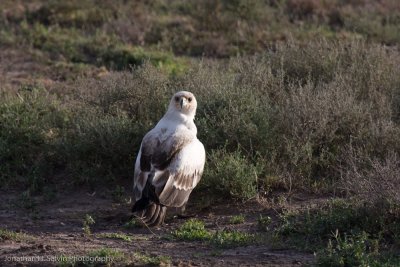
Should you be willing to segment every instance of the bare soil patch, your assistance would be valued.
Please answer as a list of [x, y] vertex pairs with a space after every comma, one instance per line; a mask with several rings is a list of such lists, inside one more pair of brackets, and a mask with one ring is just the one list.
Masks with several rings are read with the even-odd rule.
[[[275, 248], [267, 242], [248, 246], [225, 249], [216, 248], [204, 242], [195, 241], [191, 242], [174, 240], [169, 235], [187, 220], [178, 218], [170, 215], [163, 227], [150, 229], [142, 227], [128, 229], [123, 225], [131, 218], [129, 203], [114, 203], [111, 197], [102, 196], [98, 193], [93, 195], [85, 192], [78, 192], [62, 195], [51, 201], [45, 200], [41, 197], [33, 200], [38, 204], [32, 209], [28, 210], [20, 206], [19, 193], [2, 191], [0, 197], [0, 224], [2, 228], [25, 234], [20, 240], [6, 240], [0, 241], [0, 261], [2, 266], [41, 266], [44, 262], [22, 262], [8, 261], [10, 257], [35, 256], [84, 256], [96, 249], [107, 248], [115, 249], [125, 254], [138, 253], [152, 257], [161, 256], [168, 256], [171, 260], [171, 266], [300, 266], [312, 263], [314, 259], [314, 255], [290, 250]], [[196, 214], [196, 218], [204, 221], [207, 229], [218, 230], [233, 228], [240, 231], [257, 234], [257, 219], [259, 214], [270, 215], [274, 219], [275, 210], [253, 201], [245, 204], [218, 205], [197, 211], [195, 206], [188, 206], [188, 212]], [[82, 226], [87, 213], [96, 221], [91, 227], [92, 236], [85, 235]], [[131, 238], [130, 242], [120, 239], [100, 237], [106, 233], [121, 233]], [[229, 223], [231, 216], [242, 214], [245, 218], [245, 222], [238, 224]], [[46, 262], [46, 265], [57, 265], [57, 263]]]

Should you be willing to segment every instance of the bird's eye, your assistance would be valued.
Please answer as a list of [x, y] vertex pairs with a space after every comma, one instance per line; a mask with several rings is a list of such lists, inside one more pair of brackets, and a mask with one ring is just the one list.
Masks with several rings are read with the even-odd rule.
[[179, 97], [175, 97], [175, 101], [178, 102], [179, 101]]
[[191, 102], [192, 100], [191, 96], [190, 98], [189, 96], [188, 101]]

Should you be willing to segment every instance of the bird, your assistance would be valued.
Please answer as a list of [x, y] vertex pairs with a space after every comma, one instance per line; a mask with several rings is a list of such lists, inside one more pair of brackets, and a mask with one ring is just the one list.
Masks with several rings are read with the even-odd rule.
[[199, 182], [203, 173], [206, 157], [204, 145], [197, 139], [197, 128], [194, 122], [197, 106], [197, 102], [193, 93], [186, 91], [181, 91], [174, 94], [171, 99], [167, 111], [154, 128], [149, 131], [143, 138], [135, 163], [133, 187], [133, 203], [132, 212], [140, 215], [140, 217], [147, 226], [159, 226], [163, 224], [166, 214], [168, 208], [179, 208], [184, 209], [188, 201], [190, 194]]

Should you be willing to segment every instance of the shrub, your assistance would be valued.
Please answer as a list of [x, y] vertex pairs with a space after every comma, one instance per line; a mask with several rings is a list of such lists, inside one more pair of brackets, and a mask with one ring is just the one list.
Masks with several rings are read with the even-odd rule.
[[378, 254], [378, 245], [376, 240], [369, 240], [368, 236], [365, 232], [353, 237], [348, 237], [346, 236], [342, 239], [340, 235], [336, 233], [334, 241], [330, 240], [326, 249], [317, 254], [318, 255], [317, 262], [319, 266], [368, 266], [372, 263], [372, 258]]
[[106, 179], [111, 182], [117, 177], [126, 177], [131, 174], [132, 168], [131, 164], [134, 160], [135, 150], [135, 144], [138, 148], [138, 141], [142, 132], [138, 125], [135, 125], [133, 121], [123, 115], [117, 116], [102, 116], [96, 112], [91, 112], [84, 114], [79, 114], [75, 119], [74, 123], [58, 148], [58, 152], [64, 156], [64, 163], [67, 171], [75, 176], [75, 182], [81, 183], [87, 181], [91, 184]]
[[361, 151], [356, 151], [349, 149], [348, 157], [350, 168], [343, 171], [343, 185], [348, 193], [364, 201], [372, 204], [387, 201], [399, 205], [400, 203], [400, 192], [396, 189], [400, 184], [400, 173], [399, 156], [396, 152], [390, 151], [388, 153], [382, 160], [375, 158], [366, 157]]
[[399, 256], [392, 252], [384, 251], [384, 248], [381, 248], [378, 240], [372, 239], [364, 232], [351, 236], [346, 235], [343, 237], [337, 232], [333, 235], [333, 239], [330, 239], [326, 248], [320, 250], [317, 254], [317, 266], [324, 266], [338, 267], [347, 266], [398, 266], [399, 262]]
[[400, 33], [396, 30], [399, 26], [398, 15], [394, 14], [390, 14], [391, 12], [385, 15], [386, 19], [382, 19], [381, 15], [372, 13], [368, 13], [361, 17], [357, 13], [348, 15], [344, 21], [344, 28], [358, 33], [366, 37], [370, 40], [374, 40], [388, 45], [394, 45], [399, 43], [400, 39]]
[[87, 109], [97, 111], [104, 116], [116, 116], [123, 115], [135, 121], [147, 130], [150, 127], [156, 124], [163, 115], [167, 109], [171, 95], [174, 91], [166, 86], [169, 80], [168, 77], [150, 64], [146, 63], [144, 66], [136, 68], [133, 72], [112, 72], [107, 76], [100, 79], [79, 79], [75, 85], [77, 89], [75, 91], [77, 103], [80, 109]]
[[[118, 178], [125, 178], [133, 176], [133, 163], [143, 137], [148, 130], [155, 125], [165, 111], [170, 96], [162, 97], [154, 97], [158, 95], [163, 95], [165, 88], [161, 86], [165, 78], [163, 74], [157, 71], [152, 67], [148, 65], [134, 73], [113, 73], [105, 79], [83, 79], [76, 82], [77, 88], [75, 102], [73, 103], [74, 111], [73, 122], [70, 126], [69, 131], [65, 132], [65, 137], [58, 147], [58, 153], [62, 154], [67, 171], [75, 175], [75, 181], [79, 183], [88, 182], [92, 185], [102, 181], [107, 183]], [[148, 82], [151, 76], [152, 82]]]
[[[309, 55], [314, 53], [304, 51], [301, 61], [291, 58], [281, 66], [282, 77], [294, 78], [296, 84], [289, 80], [285, 90], [278, 91], [275, 96], [278, 110], [270, 123], [276, 127], [279, 134], [283, 137], [276, 143], [283, 145], [272, 148], [280, 153], [279, 160], [287, 163], [286, 169], [295, 176], [300, 183], [315, 181], [319, 183], [329, 176], [328, 181], [334, 181], [339, 179], [337, 169], [346, 162], [344, 154], [348, 149], [348, 144], [359, 147], [363, 144], [379, 142], [384, 145], [373, 145], [368, 147], [367, 155], [382, 154], [382, 149], [387, 152], [398, 140], [392, 133], [397, 131], [398, 126], [391, 123], [391, 98], [397, 87], [398, 81], [394, 66], [399, 59], [397, 54], [383, 62], [385, 52], [377, 47], [366, 47], [364, 43], [354, 42], [344, 46], [337, 44], [330, 48], [328, 43], [317, 43], [304, 48], [320, 51], [324, 64], [330, 63], [330, 58], [341, 58], [328, 68], [314, 67], [321, 73], [313, 74], [314, 59], [309, 59]], [[305, 75], [297, 76], [298, 71], [291, 73], [293, 66], [297, 68], [298, 62], [304, 66]], [[289, 47], [281, 51], [283, 56], [291, 51], [296, 52]], [[274, 63], [274, 57], [279, 58], [279, 52], [271, 58], [272, 62], [278, 68], [278, 64]], [[375, 73], [377, 68], [383, 70], [379, 74]], [[371, 82], [366, 83], [367, 77], [372, 77]], [[384, 129], [381, 125], [388, 125]], [[374, 106], [373, 112], [370, 106]]]
[[208, 157], [208, 162], [202, 183], [206, 187], [212, 191], [238, 199], [246, 200], [256, 196], [257, 192], [257, 178], [260, 173], [260, 169], [258, 165], [254, 165], [250, 162], [238, 151], [231, 153], [227, 153], [226, 150], [213, 150]]
[[340, 179], [338, 169], [346, 164], [346, 152], [350, 143], [354, 146], [360, 148], [366, 143], [371, 144], [365, 152], [369, 155], [382, 155], [400, 143], [395, 134], [399, 126], [391, 121], [395, 118], [390, 114], [397, 114], [397, 107], [393, 105], [400, 80], [398, 70], [395, 66], [399, 63], [400, 56], [395, 51], [389, 58], [386, 49], [357, 41], [338, 43], [319, 40], [305, 46], [290, 42], [262, 56], [233, 59], [226, 65], [201, 65], [179, 80], [178, 84], [197, 94], [200, 103], [197, 118], [200, 139], [205, 143], [208, 149], [224, 148], [230, 153], [236, 150], [238, 143], [241, 148], [251, 158], [259, 154], [265, 164], [264, 169], [268, 176], [277, 176], [288, 187], [314, 186], [318, 188], [331, 186]]
[[280, 225], [277, 229], [277, 234], [290, 239], [301, 246], [313, 249], [326, 242], [331, 236], [331, 234], [337, 232], [348, 237], [355, 236], [364, 232], [368, 234], [372, 239], [376, 239], [383, 244], [399, 244], [400, 229], [397, 225], [400, 218], [399, 214], [400, 210], [398, 205], [385, 202], [370, 204], [363, 202], [354, 202], [347, 200], [336, 200], [328, 202], [324, 207], [309, 209], [296, 213], [287, 213], [282, 216]]
[[[350, 170], [366, 171], [368, 159], [384, 163], [387, 155], [400, 149], [398, 114], [400, 75], [398, 67], [400, 60], [399, 53], [394, 50], [360, 41], [342, 42], [330, 42], [318, 40], [305, 45], [293, 41], [260, 55], [252, 57], [238, 57], [225, 62], [196, 62], [188, 73], [174, 77], [147, 63], [128, 72], [112, 72], [100, 79], [83, 78], [68, 86], [68, 98], [51, 95], [37, 96], [37, 110], [41, 110], [37, 120], [12, 128], [13, 135], [1, 139], [3, 155], [11, 154], [20, 155], [22, 145], [17, 147], [7, 139], [19, 136], [17, 128], [32, 131], [32, 154], [43, 154], [46, 161], [36, 161], [42, 157], [33, 157], [27, 165], [37, 181], [50, 176], [52, 171], [63, 172], [77, 177], [76, 181], [97, 181], [130, 176], [135, 154], [145, 133], [156, 124], [165, 112], [171, 95], [178, 90], [189, 90], [195, 94], [199, 103], [196, 121], [199, 139], [204, 143], [209, 154], [202, 185], [219, 193], [239, 199], [248, 199], [255, 196], [258, 190], [268, 190], [276, 186], [291, 188], [307, 188], [311, 190], [332, 190]], [[349, 150], [359, 151], [364, 159], [360, 161], [348, 159]], [[8, 161], [1, 168], [7, 168], [3, 175], [12, 179], [9, 173], [15, 168], [7, 167], [18, 161]], [[16, 115], [5, 103], [2, 120]], [[44, 103], [45, 99], [52, 99], [55, 103], [51, 109]], [[21, 102], [17, 106], [27, 109], [29, 103]], [[6, 103], [18, 102], [16, 97]], [[20, 168], [25, 168], [23, 164], [15, 164]], [[6, 123], [15, 123], [13, 118]], [[25, 116], [33, 116], [36, 111]]]
[[67, 122], [68, 118], [67, 114], [59, 108], [58, 103], [53, 97], [49, 96], [44, 89], [33, 87], [27, 87], [19, 92], [17, 96], [3, 97], [7, 101], [2, 101], [0, 105], [0, 178], [2, 187], [9, 185], [29, 186], [33, 191], [40, 190], [43, 186], [46, 176], [51, 174], [56, 164], [50, 160], [54, 156], [53, 152], [54, 144], [58, 139]]

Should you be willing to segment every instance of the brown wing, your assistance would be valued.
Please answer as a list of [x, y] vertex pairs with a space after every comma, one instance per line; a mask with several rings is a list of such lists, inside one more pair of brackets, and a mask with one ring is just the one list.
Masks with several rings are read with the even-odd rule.
[[160, 192], [158, 197], [161, 204], [172, 207], [180, 207], [187, 203], [190, 194], [198, 183], [202, 175], [205, 161], [205, 151], [203, 145], [196, 139], [180, 150], [171, 162], [167, 170], [160, 178], [162, 177], [163, 181], [159, 181], [162, 179], [154, 179], [153, 184], [161, 183], [165, 183], [161, 190], [157, 190]]
[[181, 131], [180, 134], [171, 134], [166, 136], [167, 132], [162, 129], [156, 132], [155, 130], [150, 131], [143, 139], [142, 143], [135, 166], [134, 185], [134, 192], [135, 202], [142, 198], [144, 190], [148, 181], [154, 186], [157, 194], [160, 194], [169, 177], [169, 173], [162, 172], [167, 169], [171, 162], [184, 146], [193, 139], [193, 135], [185, 131]]
[[193, 139], [193, 134], [185, 131], [179, 134], [176, 133], [166, 137], [162, 135], [166, 132], [160, 131], [159, 135], [151, 134], [150, 133], [145, 136], [142, 143], [140, 165], [141, 171], [150, 171], [152, 166], [153, 167], [158, 170], [163, 170], [168, 167], [171, 161], [178, 152], [188, 143]]
[[[188, 174], [188, 175], [181, 173], [177, 173], [173, 176], [170, 176], [168, 181], [164, 188], [159, 196], [159, 201], [164, 205], [171, 207], [179, 207], [183, 206], [187, 202], [190, 195], [192, 191], [197, 184], [195, 181], [200, 179], [202, 173], [194, 174]], [[173, 182], [175, 179], [175, 183]]]

